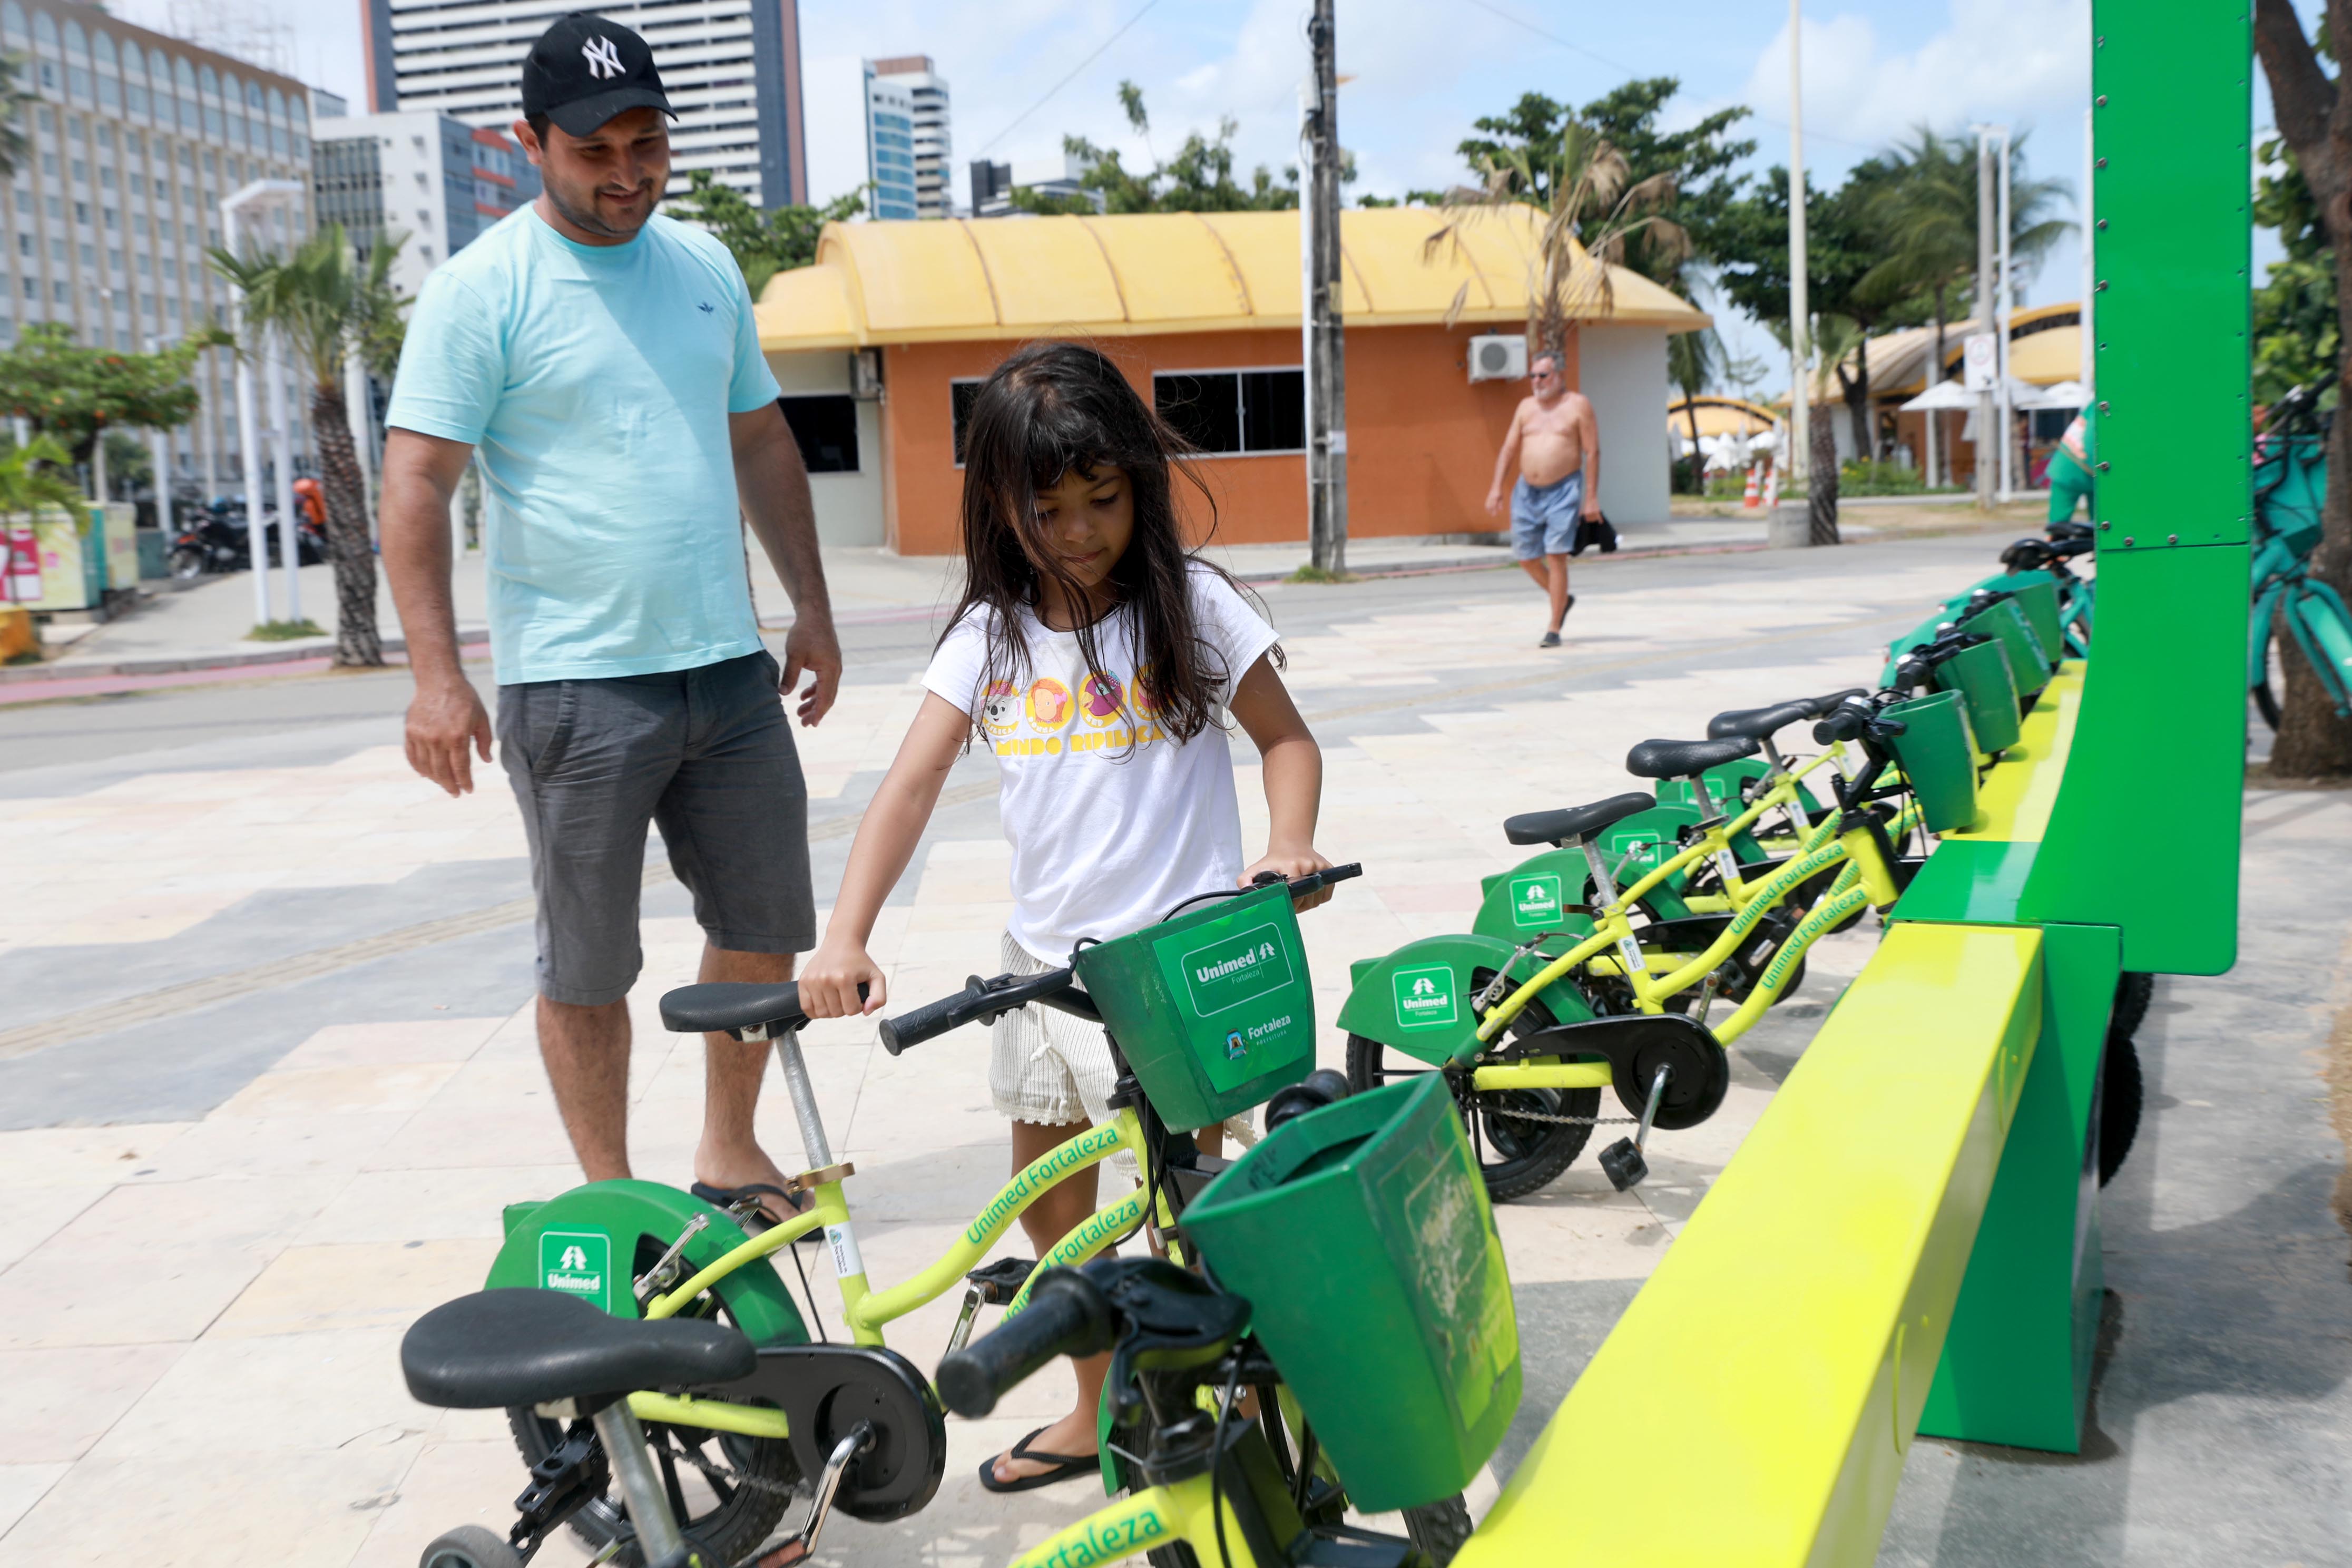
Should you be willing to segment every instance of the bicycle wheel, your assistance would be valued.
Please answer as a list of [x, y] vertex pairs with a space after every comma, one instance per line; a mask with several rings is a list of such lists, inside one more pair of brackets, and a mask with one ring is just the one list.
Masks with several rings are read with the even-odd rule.
[[[1592, 1133], [1592, 1123], [1537, 1120], [1540, 1117], [1594, 1117], [1600, 1112], [1601, 1089], [1519, 1089], [1482, 1092], [1467, 1088], [1467, 1079], [1457, 1097], [1492, 1201], [1507, 1202], [1530, 1194], [1555, 1180], [1580, 1154]], [[1436, 1069], [1369, 1038], [1350, 1034], [1348, 1042], [1348, 1073], [1351, 1089], [1359, 1092]], [[1531, 1002], [1511, 1026], [1514, 1038], [1553, 1026], [1555, 1018], [1540, 1002]], [[1474, 984], [1482, 985], [1492, 976], [1483, 971], [1474, 974]]]
[[2135, 1036], [2145, 1017], [2152, 998], [2154, 973], [2138, 972], [2125, 972], [2119, 975], [2110, 1022], [2110, 1032], [2128, 1037]]
[[[804, 1482], [789, 1441], [717, 1432], [705, 1428], [646, 1422], [643, 1426], [677, 1524], [714, 1556], [730, 1563], [746, 1558], [766, 1539]], [[645, 1558], [616, 1484], [587, 1503], [568, 1521], [573, 1533], [598, 1552], [617, 1539], [624, 1543], [609, 1561], [618, 1568], [644, 1568]], [[572, 1434], [593, 1431], [589, 1421], [566, 1423], [540, 1415], [529, 1405], [509, 1408], [509, 1429], [526, 1465], [537, 1465]], [[634, 1272], [641, 1274], [657, 1262], [663, 1247], [656, 1238], [641, 1236]], [[678, 1315], [711, 1317], [733, 1324], [733, 1314], [708, 1297]], [[721, 1472], [715, 1477], [694, 1461]]]
[[2100, 1075], [2099, 1180], [2102, 1188], [2112, 1181], [2133, 1145], [2142, 1112], [2144, 1086], [2140, 1061], [2132, 1037], [2109, 1031]]

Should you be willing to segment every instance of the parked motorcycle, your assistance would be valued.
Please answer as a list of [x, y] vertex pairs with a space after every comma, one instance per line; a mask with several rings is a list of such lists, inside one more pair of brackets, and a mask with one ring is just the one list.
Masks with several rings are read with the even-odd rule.
[[[246, 507], [243, 502], [218, 498], [191, 513], [184, 513], [184, 524], [173, 542], [166, 563], [172, 578], [189, 582], [203, 575], [247, 570], [251, 566]], [[324, 531], [307, 516], [298, 513], [298, 559], [301, 564], [316, 564], [328, 559]], [[268, 564], [276, 567], [282, 558], [274, 512], [265, 511], [263, 519]]]

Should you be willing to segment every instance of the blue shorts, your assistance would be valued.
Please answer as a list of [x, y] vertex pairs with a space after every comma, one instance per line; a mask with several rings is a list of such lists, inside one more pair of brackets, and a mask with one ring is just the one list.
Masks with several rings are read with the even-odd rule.
[[1571, 554], [1581, 508], [1583, 485], [1580, 472], [1574, 472], [1552, 485], [1537, 489], [1523, 477], [1515, 483], [1510, 508], [1514, 557], [1522, 562], [1546, 555]]

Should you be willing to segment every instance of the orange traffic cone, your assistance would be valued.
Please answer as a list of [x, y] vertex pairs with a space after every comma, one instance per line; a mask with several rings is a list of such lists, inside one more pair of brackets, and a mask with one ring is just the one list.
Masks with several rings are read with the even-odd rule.
[[1763, 504], [1766, 509], [1777, 508], [1780, 488], [1780, 475], [1777, 461], [1769, 468], [1765, 478]]
[[1759, 464], [1751, 463], [1747, 475], [1742, 508], [1754, 510], [1759, 507]]

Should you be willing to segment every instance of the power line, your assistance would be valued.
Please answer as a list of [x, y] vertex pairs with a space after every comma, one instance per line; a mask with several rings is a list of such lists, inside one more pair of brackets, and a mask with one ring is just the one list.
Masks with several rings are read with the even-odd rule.
[[1146, 1], [1127, 21], [1037, 100], [978, 149], [983, 154], [1053, 98], [1109, 48], [1158, 4], [1158, 0]]
[[[1641, 75], [1637, 68], [1611, 58], [1483, 0], [1468, 0], [1469, 4], [1528, 32], [1629, 76]], [[1873, 150], [1867, 145], [1815, 130], [1809, 130], [1808, 134], [1814, 138], [1866, 152]], [[1787, 122], [1777, 121], [1750, 110], [1748, 114], [1761, 124], [1783, 131], [1790, 130]]]

